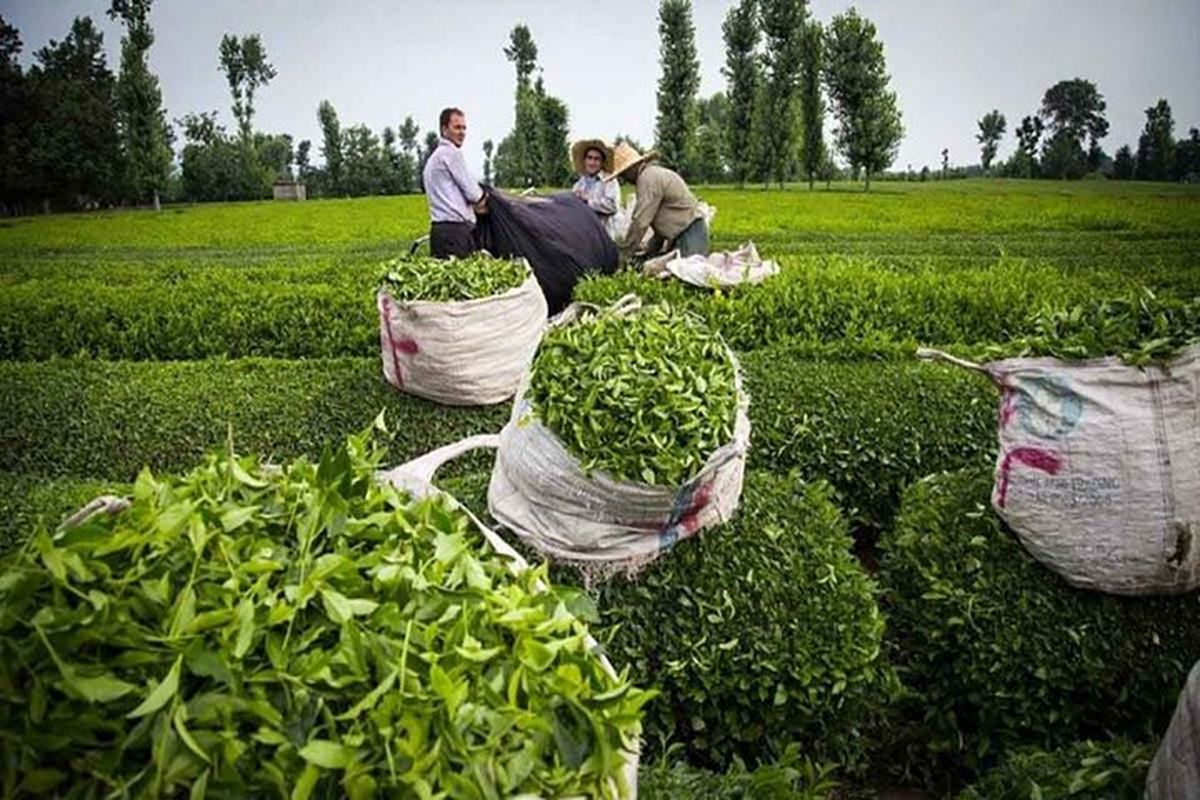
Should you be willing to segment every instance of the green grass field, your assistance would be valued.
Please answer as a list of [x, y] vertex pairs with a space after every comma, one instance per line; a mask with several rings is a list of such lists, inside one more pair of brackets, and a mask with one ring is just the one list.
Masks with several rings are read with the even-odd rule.
[[[423, 196], [301, 202], [238, 203], [0, 220], [0, 515], [0, 550], [20, 545], [40, 523], [51, 527], [87, 494], [131, 482], [140, 466], [178, 472], [228, 437], [276, 458], [318, 454], [322, 443], [364, 428], [382, 407], [392, 416], [395, 457], [408, 457], [468, 434], [496, 431], [507, 409], [446, 409], [390, 391], [380, 376], [373, 284], [378, 263], [401, 252], [428, 227]], [[905, 488], [932, 472], [966, 467], [987, 470], [993, 446], [994, 392], [981, 378], [911, 361], [915, 344], [969, 349], [1027, 334], [1033, 314], [1150, 289], [1163, 297], [1200, 298], [1200, 187], [1113, 182], [958, 181], [876, 184], [869, 195], [849, 185], [775, 190], [699, 187], [697, 193], [717, 208], [712, 241], [719, 250], [753, 239], [764, 257], [779, 259], [784, 274], [761, 286], [720, 296], [627, 274], [587, 281], [578, 296], [605, 303], [628, 291], [686, 306], [718, 328], [742, 356], [752, 400], [754, 470], [826, 483], [871, 569], [876, 539], [887, 539], [899, 514], [913, 542], [917, 513], [900, 509]], [[816, 744], [846, 786], [868, 788], [876, 782], [959, 788], [1006, 755], [973, 720], [989, 720], [989, 685], [980, 683], [972, 711], [938, 721], [936, 754], [918, 695], [865, 731], [854, 765]], [[1045, 720], [1023, 727], [1005, 717], [1004, 745], [1053, 748], [1105, 732], [1148, 743], [1189, 663], [1171, 666], [1151, 698], [1113, 696], [1111, 719], [1084, 718], [1065, 730]], [[1031, 592], [1067, 597], [1051, 575], [1033, 565], [1016, 570]], [[892, 592], [929, 592], [907, 577], [890, 586], [887, 569], [877, 577], [885, 599]], [[1011, 651], [987, 640], [979, 647], [1002, 668]], [[1056, 706], [1030, 701], [1017, 715], [1057, 714]], [[1192, 606], [1153, 607], [1154, 617], [1195, 612]], [[1094, 630], [1103, 614], [1075, 597]], [[995, 545], [1004, 559], [1028, 560], [1018, 548]], [[1129, 703], [1155, 708], [1153, 721], [1131, 712]], [[459, 470], [477, 477], [488, 465], [474, 460]], [[902, 652], [906, 641], [891, 639], [881, 657]], [[1141, 619], [1133, 603], [1122, 604], [1124, 619]], [[900, 671], [916, 687], [926, 677]]]

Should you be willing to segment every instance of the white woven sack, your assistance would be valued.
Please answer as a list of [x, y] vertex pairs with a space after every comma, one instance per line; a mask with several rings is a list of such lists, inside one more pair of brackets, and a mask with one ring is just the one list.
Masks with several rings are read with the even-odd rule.
[[[378, 473], [377, 480], [388, 482], [418, 498], [434, 493], [445, 494], [455, 507], [462, 509], [473, 522], [489, 544], [498, 554], [509, 559], [514, 572], [519, 573], [529, 568], [528, 562], [500, 536], [454, 498], [433, 485], [435, 474], [442, 465], [471, 450], [493, 448], [498, 446], [501, 437], [493, 434], [469, 437], [451, 445], [440, 448], [388, 471]], [[640, 742], [633, 742], [630, 750], [624, 751], [624, 776], [631, 800], [636, 800]], [[603, 669], [615, 679], [617, 673], [597, 642], [589, 634], [586, 641], [600, 660]], [[618, 796], [618, 787], [613, 783], [613, 797]], [[539, 589], [545, 589], [540, 580], [537, 585]]]
[[1165, 367], [1129, 367], [1116, 358], [1071, 362], [1050, 358], [1009, 359], [980, 366], [952, 358], [956, 363], [985, 372], [1000, 389], [999, 450], [992, 504], [1033, 556], [1075, 586], [1124, 595], [1174, 594], [1189, 591], [1200, 585], [1200, 392], [1200, 346], [1187, 349]]
[[377, 293], [383, 370], [386, 380], [400, 390], [448, 405], [483, 405], [497, 403], [512, 397], [535, 352], [546, 323], [547, 302], [531, 270], [523, 285], [491, 297], [456, 302], [397, 301], [383, 288]]
[[752, 241], [748, 241], [734, 250], [712, 253], [706, 256], [697, 254], [682, 258], [678, 250], [646, 261], [641, 269], [645, 275], [662, 279], [676, 278], [692, 285], [707, 288], [728, 288], [744, 284], [757, 284], [779, 273], [779, 266], [773, 261], [763, 261]]
[[742, 387], [740, 369], [734, 360], [738, 399], [733, 439], [713, 452], [698, 473], [680, 487], [665, 487], [618, 481], [600, 471], [589, 476], [556, 435], [534, 418], [526, 395], [527, 378], [516, 397], [509, 422], [503, 427], [488, 492], [490, 514], [531, 546], [557, 560], [601, 568], [591, 574], [603, 576], [619, 571], [633, 570], [653, 560], [679, 540], [731, 519], [739, 504], [751, 427], [748, 415], [749, 399]]
[[1144, 800], [1177, 800], [1200, 797], [1200, 661], [1190, 671], [1185, 686], [1179, 696], [1174, 714], [1149, 769], [1145, 787]]

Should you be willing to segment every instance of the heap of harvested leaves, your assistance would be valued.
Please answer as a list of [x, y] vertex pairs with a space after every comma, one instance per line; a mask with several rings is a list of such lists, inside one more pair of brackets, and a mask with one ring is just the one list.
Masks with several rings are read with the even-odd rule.
[[1138, 294], [1130, 297], [1106, 300], [1062, 310], [1040, 312], [1031, 319], [1033, 333], [1005, 344], [986, 347], [981, 354], [985, 359], [1024, 356], [1050, 356], [1067, 360], [1115, 356], [1132, 365], [1168, 362], [1181, 348], [1200, 342], [1200, 296], [1187, 301], [1174, 298], [1159, 298], [1146, 288]]
[[412, 502], [372, 478], [380, 457], [364, 433], [314, 464], [301, 459], [279, 470], [266, 470], [254, 459], [217, 454], [181, 480], [139, 475], [129, 510], [52, 536], [39, 530], [25, 550], [0, 565], [0, 736], [5, 794], [52, 791], [81, 796], [283, 796], [389, 796], [485, 798], [519, 794], [615, 796], [623, 746], [630, 742], [649, 694], [606, 674], [585, 643], [585, 629], [558, 593], [536, 589], [545, 569], [513, 575], [508, 561], [491, 551], [463, 514], [439, 498]]
[[430, 257], [403, 257], [389, 262], [384, 266], [379, 285], [398, 301], [404, 302], [421, 300], [435, 302], [462, 301], [489, 297], [500, 294], [522, 285], [531, 273], [525, 262], [519, 259], [499, 259], [480, 252], [465, 258], [437, 259]]
[[698, 321], [665, 305], [647, 307], [634, 315], [599, 314], [546, 333], [533, 363], [529, 393], [534, 415], [556, 434], [587, 472], [602, 470], [618, 480], [668, 486], [683, 483], [701, 468], [712, 452], [732, 439], [738, 401], [734, 367], [724, 342]]

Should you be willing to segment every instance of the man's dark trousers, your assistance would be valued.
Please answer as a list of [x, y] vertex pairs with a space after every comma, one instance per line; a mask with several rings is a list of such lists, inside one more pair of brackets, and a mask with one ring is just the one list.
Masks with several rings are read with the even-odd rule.
[[430, 247], [433, 257], [443, 259], [451, 257], [465, 257], [471, 255], [476, 249], [474, 238], [474, 224], [466, 222], [432, 222], [430, 232]]

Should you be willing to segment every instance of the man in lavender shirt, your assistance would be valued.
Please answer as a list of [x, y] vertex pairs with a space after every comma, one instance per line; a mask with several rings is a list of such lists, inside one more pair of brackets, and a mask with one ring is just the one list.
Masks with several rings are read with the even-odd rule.
[[460, 257], [468, 256], [476, 249], [473, 236], [477, 213], [486, 213], [486, 197], [478, 182], [470, 176], [461, 149], [467, 130], [465, 115], [460, 109], [451, 107], [442, 110], [439, 121], [441, 135], [437, 147], [426, 162], [423, 172], [423, 180], [431, 217], [430, 244], [432, 255], [437, 258]]

